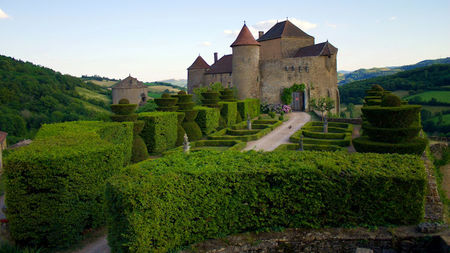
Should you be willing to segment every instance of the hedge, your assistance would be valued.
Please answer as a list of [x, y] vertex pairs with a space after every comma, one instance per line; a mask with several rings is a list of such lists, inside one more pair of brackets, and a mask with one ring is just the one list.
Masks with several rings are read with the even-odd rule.
[[361, 108], [362, 111], [365, 117], [369, 122], [372, 125], [376, 127], [391, 128], [396, 128], [409, 127], [411, 124], [420, 122], [420, 115], [421, 105], [403, 105], [400, 107], [393, 107], [371, 106], [365, 106]]
[[177, 138], [177, 117], [178, 117], [176, 112], [146, 112], [138, 114], [140, 120], [146, 121], [146, 123], [141, 135], [145, 142], [149, 153], [160, 153], [169, 149], [174, 148]]
[[113, 104], [109, 107], [111, 107], [111, 111], [116, 114], [123, 115], [129, 115], [135, 112], [137, 105], [135, 104]]
[[272, 130], [282, 124], [282, 122], [278, 120], [275, 124], [269, 125], [264, 125], [264, 128], [260, 129], [249, 130], [241, 129], [233, 129], [229, 128], [223, 129], [212, 134], [208, 136], [208, 139], [215, 140], [239, 140], [245, 142], [246, 142], [259, 139], [264, 136], [271, 132]]
[[[230, 147], [226, 150], [234, 150], [238, 151], [244, 149], [246, 146], [246, 142], [244, 142], [237, 140], [198, 140], [200, 141], [190, 142], [190, 147], [192, 148], [207, 147], [216, 147], [225, 146]], [[171, 153], [177, 152], [181, 152], [183, 151], [183, 147], [178, 147], [165, 152], [164, 151], [164, 155], [173, 154]]]
[[179, 146], [183, 144], [184, 140], [184, 136], [186, 133], [184, 129], [181, 125], [185, 117], [185, 113], [181, 112], [177, 112], [177, 137], [176, 141], [175, 146]]
[[[303, 144], [303, 150], [310, 151], [338, 151], [345, 150], [345, 149], [339, 146], [335, 145], [327, 145], [307, 144]], [[290, 144], [283, 144], [277, 147], [274, 151], [289, 151], [287, 150], [294, 151], [298, 151], [301, 145], [293, 143], [288, 143]]]
[[[338, 128], [342, 129], [346, 132], [352, 132], [353, 130], [353, 125], [351, 124], [339, 122], [328, 122], [328, 130]], [[318, 127], [322, 127], [323, 130], [323, 122], [317, 121], [309, 121], [311, 122], [307, 122], [302, 128]]]
[[403, 142], [418, 136], [418, 134], [422, 128], [418, 125], [404, 128], [384, 128], [374, 127], [369, 124], [370, 123], [366, 123], [362, 126], [364, 131], [369, 137], [373, 141], [385, 142], [392, 143], [396, 143]]
[[367, 136], [362, 136], [357, 138], [353, 139], [353, 145], [355, 149], [359, 152], [384, 153], [412, 154], [421, 155], [425, 149], [429, 139], [423, 138], [418, 137], [408, 141], [409, 142], [391, 143], [371, 141]]
[[203, 134], [207, 135], [215, 131], [219, 126], [220, 111], [218, 109], [201, 106], [198, 106], [193, 109], [198, 110], [198, 114], [195, 120], [201, 129]]
[[228, 127], [234, 125], [236, 122], [237, 106], [237, 102], [219, 102], [219, 104], [221, 107], [221, 111], [220, 113], [224, 120], [225, 125]]
[[259, 99], [251, 98], [247, 98], [249, 99], [242, 100], [238, 100], [237, 103], [237, 109], [243, 121], [246, 121], [248, 116], [246, 115], [250, 115], [251, 118], [254, 118], [260, 115], [260, 101]]
[[175, 153], [157, 160], [143, 162], [126, 168], [120, 174], [108, 180], [106, 192], [108, 221], [108, 240], [113, 252], [141, 252], [146, 251], [165, 252], [203, 240], [242, 232], [284, 227], [305, 227], [316, 228], [328, 226], [373, 226], [415, 224], [421, 221], [424, 213], [424, 200], [426, 192], [426, 175], [423, 163], [419, 157], [404, 155], [361, 154], [356, 153], [307, 151], [303, 152], [248, 152], [228, 151], [224, 152], [200, 151], [191, 154]]
[[104, 200], [105, 181], [130, 162], [133, 137], [133, 123], [95, 122], [87, 122], [79, 121], [45, 125], [40, 129], [32, 143], [9, 154], [5, 162], [4, 178], [6, 178], [6, 203], [8, 210], [9, 229], [12, 237], [18, 244], [23, 245], [57, 249], [72, 245], [83, 238], [83, 230], [105, 225]]

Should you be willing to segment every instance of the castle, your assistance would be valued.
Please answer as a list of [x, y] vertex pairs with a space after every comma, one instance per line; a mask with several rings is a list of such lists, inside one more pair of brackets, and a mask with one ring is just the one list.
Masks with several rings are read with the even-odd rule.
[[313, 37], [307, 34], [288, 20], [276, 24], [265, 33], [260, 30], [259, 37], [256, 41], [245, 23], [236, 39], [231, 45], [233, 54], [226, 55], [219, 59], [214, 52], [214, 63], [210, 66], [200, 55], [188, 69], [188, 92], [193, 93], [194, 88], [205, 86], [215, 82], [221, 82], [224, 86], [237, 88], [238, 99], [251, 98], [260, 98], [262, 103], [275, 104], [281, 103], [281, 94], [284, 88], [289, 88], [295, 84], [305, 83], [306, 87], [304, 92], [293, 92], [293, 109], [300, 111], [309, 111], [308, 102], [310, 98], [331, 97], [335, 102], [335, 113], [339, 112], [339, 92], [337, 86], [337, 66], [336, 62], [337, 48], [327, 41], [316, 45]]

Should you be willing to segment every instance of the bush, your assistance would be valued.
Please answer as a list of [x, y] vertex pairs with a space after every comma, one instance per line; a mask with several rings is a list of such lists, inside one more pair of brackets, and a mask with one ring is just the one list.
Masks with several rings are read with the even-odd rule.
[[398, 107], [402, 105], [402, 103], [401, 99], [397, 96], [393, 94], [388, 94], [384, 96], [381, 102], [381, 106], [384, 107]]
[[176, 112], [150, 112], [146, 113], [139, 113], [139, 120], [142, 120], [146, 122], [145, 126], [141, 134], [142, 137], [147, 146], [148, 152], [153, 153], [160, 153], [167, 150], [175, 147], [177, 136], [177, 117], [178, 117]]
[[[239, 151], [245, 148], [246, 146], [246, 142], [242, 142], [238, 140], [198, 140], [200, 141], [190, 142], [191, 152], [197, 152], [196, 148], [207, 147], [230, 147], [226, 150], [234, 150]], [[183, 152], [183, 147], [178, 147], [176, 148], [163, 153], [165, 154], [163, 155], [173, 154], [171, 153], [178, 152]]]
[[421, 105], [404, 105], [400, 107], [392, 107], [370, 106], [365, 106], [361, 108], [364, 115], [370, 123], [372, 125], [376, 127], [391, 128], [400, 128], [409, 127], [411, 124], [416, 123], [420, 120], [420, 115]]
[[207, 135], [215, 131], [219, 126], [220, 111], [215, 108], [211, 108], [198, 106], [194, 109], [199, 111], [195, 120], [201, 129], [202, 133], [205, 135]]
[[230, 126], [234, 125], [236, 122], [237, 106], [237, 102], [219, 102], [219, 105], [221, 105], [221, 116], [223, 117], [225, 125], [229, 127]]
[[406, 141], [412, 139], [417, 136], [422, 128], [419, 126], [413, 126], [405, 128], [384, 128], [374, 127], [367, 123], [363, 127], [364, 131], [369, 137], [371, 140], [380, 142], [397, 143]]
[[[304, 142], [303, 146], [303, 150], [310, 151], [342, 151], [346, 149], [336, 145], [325, 145], [309, 144], [305, 144]], [[283, 144], [277, 147], [274, 151], [283, 151], [294, 150], [298, 151], [301, 145], [293, 143], [288, 143], [290, 144]]]
[[124, 98], [119, 100], [119, 104], [129, 104], [129, 100]]
[[229, 88], [225, 88], [224, 90], [220, 91], [221, 96], [220, 97], [221, 100], [225, 102], [236, 102], [236, 99], [234, 95], [234, 90]]
[[108, 180], [107, 187], [108, 240], [113, 252], [134, 252], [147, 251], [164, 252], [210, 238], [243, 232], [283, 227], [305, 227], [348, 226], [369, 225], [373, 226], [415, 224], [421, 221], [424, 213], [424, 200], [426, 192], [426, 175], [423, 163], [419, 157], [411, 156], [331, 152], [247, 152], [229, 151], [223, 152], [199, 151], [188, 155], [178, 152], [154, 161], [147, 161], [125, 168], [120, 174]]
[[194, 141], [199, 140], [202, 138], [202, 132], [198, 124], [194, 121], [184, 121], [182, 124], [182, 126], [186, 133], [190, 141]]
[[177, 112], [177, 138], [175, 146], [179, 146], [183, 144], [184, 140], [184, 136], [186, 133], [184, 129], [181, 125], [185, 117], [185, 114], [182, 112]]
[[50, 248], [60, 248], [69, 246], [83, 238], [82, 234], [85, 229], [94, 228], [104, 225], [105, 217], [103, 213], [105, 181], [130, 161], [131, 155], [133, 135], [133, 123], [77, 122], [66, 122], [57, 124], [43, 125], [32, 144], [21, 148], [9, 154], [5, 163], [6, 188], [9, 226], [11, 235], [17, 243], [23, 245]]
[[215, 108], [220, 108], [220, 105], [217, 103], [220, 101], [220, 97], [219, 99], [220, 94], [219, 92], [213, 91], [209, 90], [211, 91], [203, 92], [202, 91], [201, 95], [204, 99], [201, 100], [203, 105], [208, 107]]
[[148, 153], [146, 145], [144, 141], [141, 137], [138, 136], [138, 138], [134, 138], [133, 141], [133, 150], [131, 160], [132, 163], [135, 163], [148, 159], [149, 156]]
[[359, 152], [384, 153], [412, 154], [421, 155], [425, 149], [428, 141], [424, 138], [416, 138], [407, 142], [393, 143], [371, 141], [367, 136], [363, 136], [358, 138], [353, 139], [353, 145], [355, 149]]
[[129, 115], [133, 113], [136, 109], [137, 105], [135, 104], [113, 104], [109, 107], [111, 107], [111, 111], [116, 114], [121, 115]]

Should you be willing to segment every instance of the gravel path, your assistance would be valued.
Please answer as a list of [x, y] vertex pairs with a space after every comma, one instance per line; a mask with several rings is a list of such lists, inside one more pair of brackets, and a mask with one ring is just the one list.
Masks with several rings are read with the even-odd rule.
[[104, 235], [93, 242], [86, 245], [81, 249], [77, 251], [72, 252], [75, 253], [110, 253], [111, 251], [109, 246], [108, 245], [107, 241], [107, 237], [108, 236]]
[[311, 117], [308, 113], [302, 112], [293, 112], [288, 114], [289, 120], [278, 127], [272, 131], [272, 132], [258, 140], [249, 142], [244, 150], [255, 150], [272, 151], [280, 145], [283, 144], [289, 143], [289, 137], [302, 127], [306, 122], [310, 121]]

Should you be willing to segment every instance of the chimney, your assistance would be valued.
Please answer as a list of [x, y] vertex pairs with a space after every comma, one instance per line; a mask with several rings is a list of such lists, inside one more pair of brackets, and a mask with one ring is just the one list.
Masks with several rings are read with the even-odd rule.
[[214, 52], [214, 63], [216, 63], [218, 59], [218, 53], [216, 52]]
[[264, 34], [264, 32], [263, 31], [259, 31], [259, 37], [257, 38], [261, 38]]

